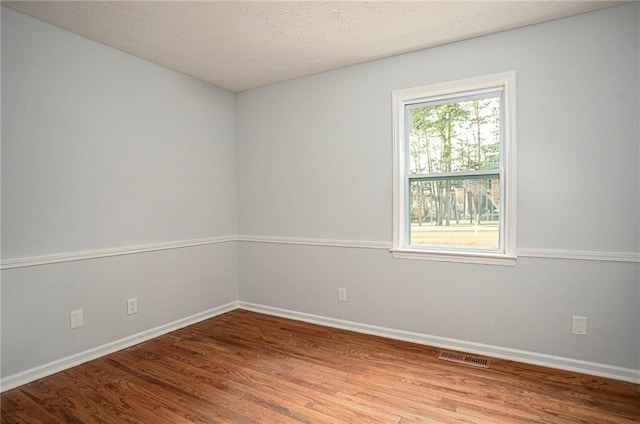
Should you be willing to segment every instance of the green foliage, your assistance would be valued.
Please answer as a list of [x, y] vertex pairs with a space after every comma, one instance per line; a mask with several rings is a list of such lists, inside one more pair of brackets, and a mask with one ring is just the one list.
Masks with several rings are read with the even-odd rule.
[[[425, 174], [433, 176], [442, 173], [455, 173], [479, 170], [491, 170], [499, 167], [500, 159], [500, 97], [494, 96], [454, 102], [427, 104], [409, 109], [411, 127], [409, 135], [410, 159], [409, 169], [411, 174]], [[411, 185], [412, 217], [420, 225], [427, 220], [438, 225], [449, 225], [452, 219], [458, 222], [465, 218], [480, 222], [482, 213], [486, 215], [495, 210], [495, 192], [488, 187], [486, 182], [463, 179], [413, 181]]]
[[410, 109], [412, 127], [410, 133], [411, 172], [416, 174], [494, 169], [499, 161], [499, 97], [491, 97], [457, 102], [427, 105]]

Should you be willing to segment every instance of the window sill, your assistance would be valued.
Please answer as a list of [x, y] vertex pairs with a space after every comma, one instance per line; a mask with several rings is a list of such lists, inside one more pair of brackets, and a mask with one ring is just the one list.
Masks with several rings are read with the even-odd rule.
[[489, 265], [514, 266], [516, 262], [516, 256], [507, 255], [495, 253], [469, 252], [435, 251], [427, 251], [415, 249], [391, 249], [390, 252], [394, 258], [399, 259], [425, 260], [434, 261], [478, 264]]

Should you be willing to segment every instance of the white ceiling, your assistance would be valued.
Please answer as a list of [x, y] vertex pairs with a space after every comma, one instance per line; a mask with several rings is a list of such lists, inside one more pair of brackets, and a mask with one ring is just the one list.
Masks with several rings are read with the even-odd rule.
[[239, 91], [358, 63], [596, 10], [618, 4], [608, 1], [372, 1], [2, 1], [3, 5], [110, 46], [233, 91]]

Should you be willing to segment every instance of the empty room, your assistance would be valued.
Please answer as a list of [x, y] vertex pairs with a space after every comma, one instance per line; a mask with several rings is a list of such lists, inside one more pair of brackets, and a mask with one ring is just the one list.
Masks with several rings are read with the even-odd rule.
[[0, 377], [1, 423], [640, 423], [640, 3], [600, 1], [373, 1], [1, 1], [1, 186]]

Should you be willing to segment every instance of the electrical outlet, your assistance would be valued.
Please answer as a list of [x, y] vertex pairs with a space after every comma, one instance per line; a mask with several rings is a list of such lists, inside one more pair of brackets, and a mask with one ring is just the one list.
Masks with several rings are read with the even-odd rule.
[[129, 315], [134, 314], [138, 312], [138, 304], [137, 297], [135, 298], [131, 298], [127, 300], [127, 314]]
[[71, 329], [77, 328], [82, 326], [84, 325], [83, 320], [83, 309], [78, 309], [80, 310], [70, 311], [70, 325]]
[[575, 316], [572, 316], [572, 334], [577, 335], [587, 335], [587, 317], [577, 316], [573, 315]]
[[346, 302], [347, 300], [347, 292], [346, 288], [339, 288], [338, 291], [338, 300], [342, 302]]

